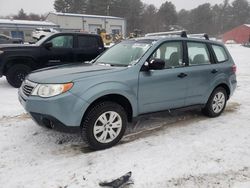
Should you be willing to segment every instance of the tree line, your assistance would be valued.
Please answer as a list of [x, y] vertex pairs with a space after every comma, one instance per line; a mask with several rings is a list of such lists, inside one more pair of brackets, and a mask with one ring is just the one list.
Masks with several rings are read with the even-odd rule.
[[5, 16], [1, 16], [0, 18], [9, 19], [24, 20], [29, 20], [40, 21], [45, 20], [46, 15], [45, 17], [45, 15], [41, 15], [34, 13], [28, 13], [30, 14], [25, 13], [25, 11], [21, 8], [16, 15]]
[[132, 33], [135, 29], [140, 30], [144, 33], [165, 31], [172, 30], [185, 29], [192, 33], [207, 33], [214, 36], [219, 35], [232, 28], [245, 23], [250, 23], [250, 3], [246, 0], [235, 0], [231, 3], [227, 0], [220, 4], [212, 5], [208, 3], [203, 4], [191, 10], [187, 10], [183, 9], [177, 12], [175, 5], [171, 2], [167, 1], [162, 4], [158, 10], [153, 4], [145, 4], [140, 0], [55, 0], [54, 5], [55, 10], [59, 12], [70, 13], [81, 13], [88, 14], [105, 15], [123, 17], [127, 20], [127, 31]]
[[[235, 0], [230, 3], [229, 0], [224, 0], [224, 3], [212, 5], [208, 3], [202, 4], [191, 10], [187, 10], [183, 9], [177, 12], [175, 5], [169, 1], [164, 2], [159, 9], [154, 4], [146, 4], [139, 0], [54, 0], [54, 8], [57, 12], [68, 13], [103, 15], [122, 17], [127, 20], [127, 29], [128, 33], [133, 32], [136, 30], [140, 30], [144, 33], [167, 31], [184, 29], [191, 33], [207, 33], [213, 36], [217, 36], [241, 24], [250, 23], [250, 3], [246, 0]], [[45, 18], [45, 16], [32, 13], [28, 15], [21, 9], [18, 14], [13, 17], [15, 19], [40, 20]]]

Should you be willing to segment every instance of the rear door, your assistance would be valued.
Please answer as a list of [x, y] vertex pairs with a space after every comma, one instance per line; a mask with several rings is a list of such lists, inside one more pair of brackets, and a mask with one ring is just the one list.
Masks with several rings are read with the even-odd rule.
[[89, 61], [93, 59], [99, 55], [104, 49], [103, 44], [102, 46], [101, 42], [97, 36], [85, 35], [78, 35], [77, 38], [77, 44], [75, 49], [74, 50], [74, 56], [76, 61], [80, 62]]
[[204, 97], [207, 96], [207, 93], [210, 88], [216, 73], [213, 58], [210, 52], [209, 47], [206, 43], [189, 41], [191, 42], [186, 42], [187, 48], [189, 65], [187, 69], [188, 78], [188, 84], [187, 97], [185, 102], [185, 106], [187, 106], [199, 104], [203, 104], [208, 100]]

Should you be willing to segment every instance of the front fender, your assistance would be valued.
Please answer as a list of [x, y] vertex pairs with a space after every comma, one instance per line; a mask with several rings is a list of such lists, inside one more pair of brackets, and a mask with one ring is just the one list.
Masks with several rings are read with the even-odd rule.
[[27, 64], [32, 67], [35, 67], [36, 63], [35, 65], [36, 60], [35, 58], [31, 56], [26, 56], [16, 55], [14, 56], [6, 57], [3, 62], [2, 65], [2, 69], [4, 73], [10, 66], [14, 64], [18, 64], [22, 63], [23, 64]]
[[[80, 97], [90, 105], [95, 101], [100, 98], [107, 95], [115, 94], [120, 95], [126, 98], [130, 103], [132, 107], [133, 113], [133, 117], [135, 117], [138, 115], [137, 98], [137, 90], [132, 88], [125, 84], [120, 82], [115, 82], [111, 81], [113, 82], [103, 82], [90, 87], [83, 92], [78, 93], [75, 95], [78, 95]], [[86, 107], [85, 110], [87, 109]]]

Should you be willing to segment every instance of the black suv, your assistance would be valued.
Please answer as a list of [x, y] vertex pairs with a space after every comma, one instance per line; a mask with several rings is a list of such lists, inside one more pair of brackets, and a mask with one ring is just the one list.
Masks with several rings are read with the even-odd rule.
[[47, 67], [78, 62], [90, 61], [96, 57], [105, 50], [101, 37], [98, 35], [79, 33], [56, 33], [43, 38], [35, 44], [20, 45], [14, 44], [4, 45], [0, 45], [0, 77], [5, 75], [9, 84], [16, 88], [20, 87], [22, 82], [27, 74], [33, 70]]

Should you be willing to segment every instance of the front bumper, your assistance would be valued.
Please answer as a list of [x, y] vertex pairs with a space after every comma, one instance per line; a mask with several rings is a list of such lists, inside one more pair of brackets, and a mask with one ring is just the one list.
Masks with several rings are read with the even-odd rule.
[[39, 125], [43, 127], [50, 128], [48, 129], [53, 129], [61, 132], [70, 133], [79, 133], [80, 131], [80, 126], [73, 127], [69, 126], [67, 126], [54, 117], [53, 117], [49, 115], [40, 114], [31, 112], [30, 114], [33, 120]]
[[85, 101], [69, 92], [67, 92], [58, 96], [53, 97], [49, 98], [43, 98], [36, 96], [27, 96], [23, 93], [21, 89], [19, 89], [18, 96], [20, 102], [25, 109], [32, 117], [35, 122], [40, 125], [46, 127], [52, 128], [60, 131], [67, 132], [72, 132], [79, 131], [83, 115], [89, 105]]

